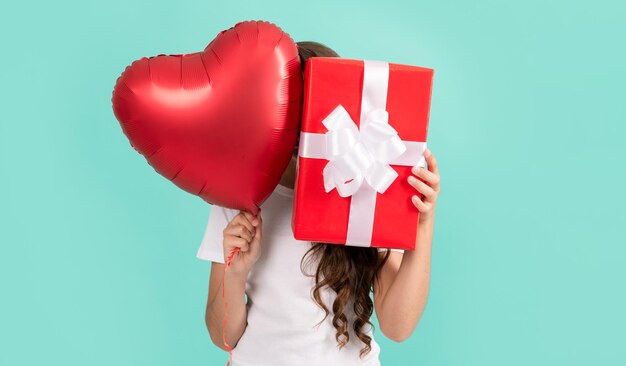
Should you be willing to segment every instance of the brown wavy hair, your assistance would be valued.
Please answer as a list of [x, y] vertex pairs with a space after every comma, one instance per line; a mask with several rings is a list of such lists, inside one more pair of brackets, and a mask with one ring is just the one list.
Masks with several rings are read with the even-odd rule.
[[[329, 309], [322, 299], [321, 290], [326, 286], [337, 294], [332, 306], [332, 323], [336, 331], [335, 337], [340, 349], [350, 342], [349, 326], [353, 329], [359, 340], [365, 344], [360, 352], [361, 359], [371, 351], [371, 337], [361, 330], [363, 326], [368, 325], [374, 328], [370, 320], [373, 313], [374, 307], [370, 294], [378, 277], [379, 270], [389, 258], [389, 249], [381, 256], [376, 248], [369, 248], [314, 242], [311, 248], [306, 252], [301, 261], [300, 266], [303, 273], [308, 276], [315, 277], [315, 284], [312, 295], [316, 303], [324, 310], [325, 314], [323, 321], [330, 315]], [[336, 52], [322, 43], [306, 41], [297, 43], [303, 72], [306, 61], [311, 57], [340, 57]], [[303, 267], [307, 260], [319, 259], [315, 274], [307, 274]], [[351, 303], [354, 311], [354, 319], [348, 319], [346, 308]]]

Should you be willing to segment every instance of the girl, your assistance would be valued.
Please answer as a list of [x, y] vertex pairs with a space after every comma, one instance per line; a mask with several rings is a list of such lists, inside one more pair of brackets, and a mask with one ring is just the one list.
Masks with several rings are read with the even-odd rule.
[[[435, 157], [426, 149], [427, 169], [414, 167], [408, 181], [425, 199], [412, 195], [412, 203], [420, 212], [416, 250], [409, 251], [356, 247], [299, 241], [293, 238], [291, 223], [297, 149], [297, 143], [291, 160], [278, 185], [255, 217], [247, 212], [213, 206], [197, 257], [212, 262], [205, 321], [213, 343], [224, 350], [232, 348], [233, 366], [301, 366], [314, 365], [371, 366], [380, 365], [379, 356], [380, 349], [373, 337], [373, 326], [370, 319], [375, 308], [381, 332], [398, 343], [408, 338], [416, 327], [426, 304], [429, 286], [431, 246], [434, 222], [434, 209], [439, 191], [439, 175]], [[309, 57], [339, 57], [333, 50], [317, 42], [298, 42], [302, 68]], [[224, 272], [225, 260], [234, 248], [241, 248]], [[226, 327], [222, 330], [224, 323], [224, 300], [228, 305]], [[226, 290], [222, 298], [222, 279]], [[369, 291], [373, 291], [373, 302]]]

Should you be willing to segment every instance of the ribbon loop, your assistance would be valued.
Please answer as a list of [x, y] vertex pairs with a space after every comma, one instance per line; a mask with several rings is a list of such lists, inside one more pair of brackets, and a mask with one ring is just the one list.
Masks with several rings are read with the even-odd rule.
[[323, 171], [326, 193], [336, 188], [340, 196], [345, 197], [353, 195], [365, 181], [379, 193], [384, 193], [398, 175], [389, 164], [406, 151], [406, 146], [399, 137], [397, 131], [388, 123], [388, 112], [383, 109], [374, 109], [366, 114], [359, 129], [348, 113], [342, 105], [338, 105], [322, 122], [327, 129], [326, 135], [326, 156], [329, 161]]

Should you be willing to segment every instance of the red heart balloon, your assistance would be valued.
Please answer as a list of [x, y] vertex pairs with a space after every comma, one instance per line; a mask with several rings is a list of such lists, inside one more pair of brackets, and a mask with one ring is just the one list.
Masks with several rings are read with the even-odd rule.
[[159, 55], [134, 61], [118, 78], [112, 96], [113, 111], [130, 143], [156, 171], [187, 192], [197, 195], [209, 203], [250, 212], [256, 214], [260, 205], [274, 190], [290, 160], [297, 139], [302, 97], [302, 79], [297, 47], [293, 40], [275, 24], [259, 21], [246, 21], [220, 33], [202, 52], [187, 54]]

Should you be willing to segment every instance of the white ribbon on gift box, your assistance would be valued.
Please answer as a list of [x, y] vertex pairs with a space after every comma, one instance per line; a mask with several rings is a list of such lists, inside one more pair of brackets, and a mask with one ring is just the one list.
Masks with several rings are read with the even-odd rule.
[[397, 131], [389, 124], [386, 105], [389, 75], [389, 63], [380, 61], [364, 61], [364, 76], [361, 100], [360, 130], [342, 105], [338, 105], [322, 122], [329, 132], [317, 133], [300, 132], [299, 156], [306, 158], [315, 158], [329, 160], [323, 171], [324, 186], [327, 193], [336, 188], [341, 197], [351, 197], [347, 234], [346, 245], [369, 247], [371, 243], [377, 193], [383, 194], [396, 178], [398, 174], [390, 165], [414, 166], [426, 166], [423, 154], [426, 148], [426, 142], [400, 140]]

